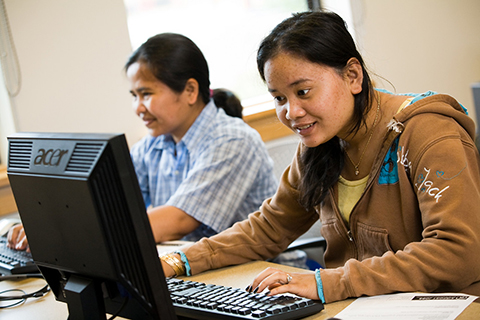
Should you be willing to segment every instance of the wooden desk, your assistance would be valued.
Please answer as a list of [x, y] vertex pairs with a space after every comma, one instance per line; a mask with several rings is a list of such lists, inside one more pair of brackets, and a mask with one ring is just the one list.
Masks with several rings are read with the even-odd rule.
[[[0, 319], [5, 320], [31, 319], [42, 320], [46, 320], [67, 319], [68, 313], [66, 304], [56, 301], [51, 292], [44, 297], [39, 299], [30, 299], [24, 304], [12, 308], [0, 310]], [[189, 280], [199, 281], [213, 284], [244, 288], [248, 285], [255, 276], [265, 268], [274, 264], [263, 262], [253, 262], [247, 264], [238, 266], [209, 271], [189, 278]], [[328, 304], [325, 305], [325, 309], [318, 314], [305, 318], [309, 320], [324, 320], [334, 316], [350, 304], [354, 299], [346, 300]], [[20, 288], [28, 292], [40, 289], [45, 283], [39, 279], [12, 282], [8, 281], [0, 282], [0, 291], [13, 288]], [[473, 303], [456, 319], [461, 320], [475, 320], [479, 318], [480, 310], [480, 303]], [[288, 272], [299, 272], [302, 270], [286, 266], [274, 265]]]
[[0, 216], [16, 212], [17, 210], [16, 205], [11, 188], [10, 187], [8, 178], [7, 173], [6, 166], [0, 166]]

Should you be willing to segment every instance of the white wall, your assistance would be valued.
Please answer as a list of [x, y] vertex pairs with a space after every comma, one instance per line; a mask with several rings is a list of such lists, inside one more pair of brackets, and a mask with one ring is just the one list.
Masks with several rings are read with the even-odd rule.
[[125, 8], [122, 0], [5, 0], [5, 2], [20, 63], [23, 81], [20, 93], [12, 102], [14, 116], [16, 120], [17, 131], [68, 132], [125, 132], [130, 145], [147, 133], [142, 124], [132, 110], [128, 84], [122, 67], [132, 50], [128, 34]]
[[350, 0], [354, 9], [356, 33], [365, 59], [371, 70], [391, 82], [395, 88], [380, 78], [376, 78], [377, 85], [399, 93], [408, 92], [423, 92], [429, 90], [451, 94], [468, 109], [471, 117], [475, 120], [475, 114], [471, 84], [480, 81], [480, 0]]
[[13, 118], [11, 105], [7, 91], [4, 81], [4, 77], [0, 75], [0, 163], [2, 166], [7, 164], [7, 140], [5, 137], [15, 132], [15, 122]]
[[[23, 82], [21, 92], [13, 101], [13, 111], [18, 131], [125, 132], [130, 145], [144, 135], [146, 131], [131, 109], [131, 100], [122, 66], [132, 50], [128, 35], [125, 8], [122, 0], [5, 0], [12, 31], [20, 62]], [[471, 83], [480, 81], [480, 0], [351, 0], [356, 34], [362, 52], [370, 69], [393, 83], [397, 92], [423, 92], [429, 89], [452, 94], [474, 115]], [[379, 85], [393, 90], [387, 83], [377, 78]]]

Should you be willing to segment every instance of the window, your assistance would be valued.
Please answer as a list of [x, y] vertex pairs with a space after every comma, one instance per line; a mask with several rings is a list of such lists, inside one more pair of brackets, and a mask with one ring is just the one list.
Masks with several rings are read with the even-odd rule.
[[293, 12], [308, 11], [308, 1], [292, 0], [144, 0], [124, 0], [127, 9], [129, 32], [133, 48], [137, 48], [150, 37], [158, 33], [171, 32], [183, 34], [193, 40], [203, 52], [209, 65], [210, 72], [211, 88], [227, 88], [236, 93], [243, 102], [244, 106], [250, 105], [256, 100], [272, 100], [256, 69], [256, 54], [258, 46], [263, 38], [282, 20], [291, 16]]

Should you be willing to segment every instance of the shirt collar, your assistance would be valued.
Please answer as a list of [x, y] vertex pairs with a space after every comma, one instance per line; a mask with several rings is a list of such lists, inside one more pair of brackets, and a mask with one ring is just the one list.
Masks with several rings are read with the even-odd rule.
[[[217, 108], [212, 99], [205, 106], [202, 111], [196, 119], [192, 125], [178, 144], [185, 144], [189, 150], [199, 143], [204, 137], [198, 133], [204, 132], [208, 132], [206, 128], [210, 125], [215, 117], [217, 110]], [[173, 137], [169, 134], [165, 134], [157, 137], [149, 136], [149, 144], [152, 144], [154, 148], [159, 149], [165, 149], [172, 148], [175, 144]]]
[[180, 142], [182, 142], [186, 145], [187, 149], [191, 150], [194, 146], [199, 145], [204, 138], [204, 133], [208, 133], [207, 127], [211, 125], [215, 118], [217, 112], [217, 108], [212, 99], [204, 108], [195, 121], [184, 136]]

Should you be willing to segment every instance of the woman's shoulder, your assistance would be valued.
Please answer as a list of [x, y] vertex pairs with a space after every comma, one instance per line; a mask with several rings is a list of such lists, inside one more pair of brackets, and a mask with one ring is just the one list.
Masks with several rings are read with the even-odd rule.
[[132, 155], [139, 154], [144, 154], [159, 142], [160, 138], [161, 137], [154, 137], [150, 135], [143, 136], [140, 140], [133, 144], [131, 148], [131, 153]]
[[199, 130], [198, 130], [193, 138], [188, 140], [187, 146], [194, 157], [204, 154], [216, 152], [234, 154], [244, 153], [248, 150], [249, 154], [263, 155], [266, 157], [267, 153], [265, 144], [261, 138], [260, 134], [254, 129], [244, 122], [242, 119], [226, 115], [223, 110], [219, 109], [218, 114]]
[[261, 141], [260, 133], [250, 126], [242, 119], [237, 117], [233, 117], [226, 114], [223, 109], [218, 109], [217, 114], [211, 128], [215, 136], [233, 139], [249, 140], [253, 139], [255, 141]]

